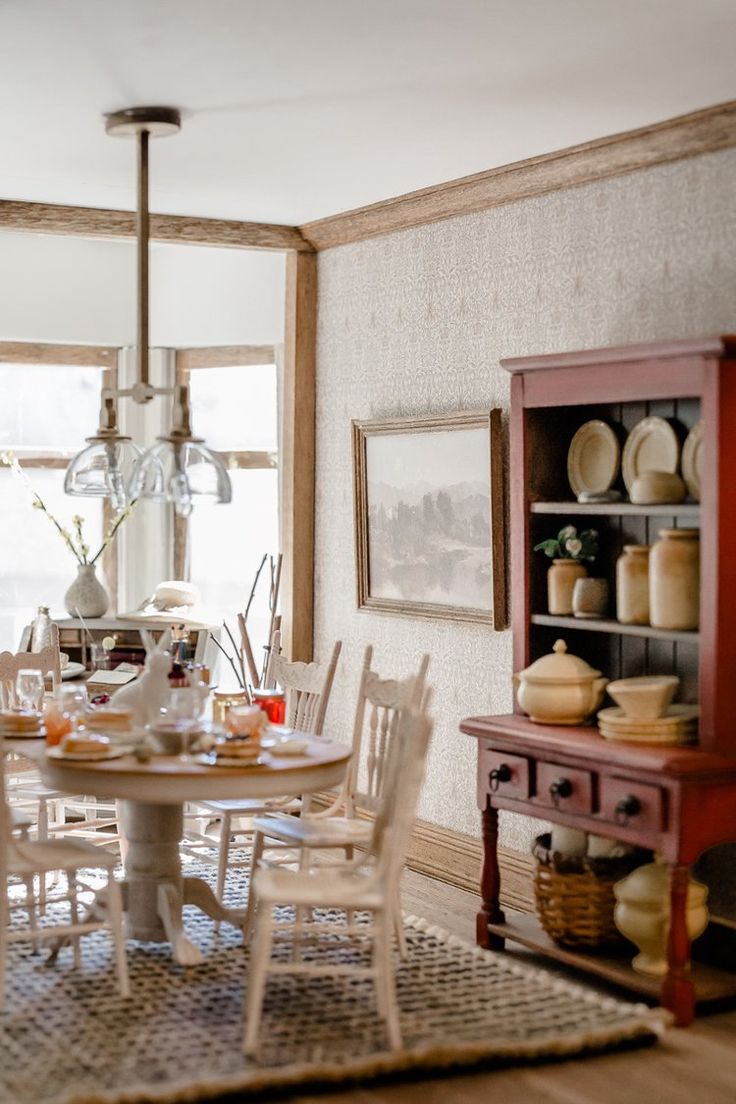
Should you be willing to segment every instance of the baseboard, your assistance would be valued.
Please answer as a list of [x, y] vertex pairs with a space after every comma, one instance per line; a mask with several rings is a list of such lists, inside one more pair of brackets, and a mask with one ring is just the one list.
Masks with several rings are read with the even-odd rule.
[[[482, 855], [482, 842], [477, 838], [423, 821], [418, 821], [415, 826], [407, 857], [407, 866], [415, 872], [478, 895]], [[533, 857], [511, 849], [499, 848], [498, 859], [501, 876], [501, 902], [513, 909], [527, 913], [534, 913], [533, 888]]]
[[[418, 819], [413, 831], [406, 862], [409, 869], [441, 882], [478, 895], [482, 860], [482, 844], [480, 839]], [[498, 857], [502, 885], [501, 902], [507, 906], [523, 913], [534, 913], [533, 882], [534, 861], [532, 856], [511, 849], [499, 848]], [[330, 796], [326, 794], [313, 795], [313, 804], [324, 807], [329, 804]], [[367, 819], [371, 819], [370, 814], [360, 813]]]

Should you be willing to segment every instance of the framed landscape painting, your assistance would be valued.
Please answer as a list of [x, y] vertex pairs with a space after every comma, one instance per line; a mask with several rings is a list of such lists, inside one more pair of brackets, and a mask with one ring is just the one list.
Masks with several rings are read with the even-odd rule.
[[358, 607], [408, 615], [488, 622], [498, 629], [506, 626], [501, 411], [493, 410], [488, 413], [468, 413], [401, 420], [352, 422], [354, 468]]

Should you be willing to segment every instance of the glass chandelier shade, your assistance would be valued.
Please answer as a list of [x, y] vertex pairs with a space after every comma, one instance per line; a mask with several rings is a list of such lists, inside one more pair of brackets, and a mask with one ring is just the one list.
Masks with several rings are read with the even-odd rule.
[[121, 511], [129, 505], [129, 485], [141, 453], [130, 437], [120, 434], [117, 427], [115, 406], [112, 398], [105, 398], [103, 405], [101, 424], [96, 435], [87, 438], [88, 445], [72, 459], [65, 474], [64, 489], [68, 495], [109, 498], [116, 511]]
[[[137, 246], [137, 379], [128, 389], [110, 388], [103, 390], [103, 408], [100, 427], [96, 435], [87, 439], [88, 446], [73, 458], [67, 470], [64, 487], [67, 494], [107, 497], [118, 512], [140, 497], [172, 503], [178, 516], [188, 517], [197, 499], [229, 504], [232, 498], [231, 482], [222, 458], [192, 434], [190, 418], [188, 386], [152, 386], [149, 377], [149, 250], [148, 157], [150, 137], [174, 134], [180, 129], [180, 114], [177, 109], [165, 107], [135, 107], [106, 115], [106, 133], [116, 136], [132, 136], [136, 139], [138, 155], [136, 231]], [[129, 397], [138, 404], [145, 404], [156, 396], [173, 394], [175, 398], [172, 430], [144, 453], [127, 437], [120, 434], [117, 428], [115, 398]]]
[[202, 439], [193, 436], [190, 421], [188, 387], [177, 387], [177, 402], [175, 408], [174, 427], [168, 436], [158, 438], [158, 442], [143, 453], [136, 466], [129, 484], [130, 499], [144, 498], [172, 503], [176, 514], [181, 517], [189, 517], [196, 501], [210, 501], [214, 503], [229, 503], [232, 499], [231, 481], [222, 458], [218, 453], [206, 447]]

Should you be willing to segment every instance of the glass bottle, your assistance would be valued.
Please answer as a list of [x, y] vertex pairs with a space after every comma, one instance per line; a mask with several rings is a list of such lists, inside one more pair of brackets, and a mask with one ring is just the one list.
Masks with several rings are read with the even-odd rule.
[[32, 625], [30, 651], [36, 653], [40, 651], [51, 644], [51, 628], [52, 624], [49, 612], [49, 608], [45, 606], [39, 606]]

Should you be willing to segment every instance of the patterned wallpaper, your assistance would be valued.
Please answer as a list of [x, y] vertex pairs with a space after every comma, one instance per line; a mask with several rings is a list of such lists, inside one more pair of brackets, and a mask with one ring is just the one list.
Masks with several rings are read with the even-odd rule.
[[[501, 357], [731, 331], [736, 327], [736, 150], [729, 150], [332, 250], [320, 254], [317, 419], [316, 611], [315, 655], [324, 658], [336, 637], [345, 645], [327, 721], [330, 730], [349, 740], [360, 661], [366, 642], [374, 643], [378, 670], [402, 676], [414, 669], [423, 651], [430, 652], [436, 728], [420, 815], [426, 820], [471, 834], [479, 834], [475, 795], [475, 743], [457, 731], [457, 721], [465, 715], [507, 711], [511, 704], [511, 632], [495, 633], [484, 626], [381, 615], [356, 610], [350, 420], [508, 406], [508, 379], [497, 363]], [[502, 819], [503, 843], [526, 850], [532, 833], [531, 822], [510, 815]]]

